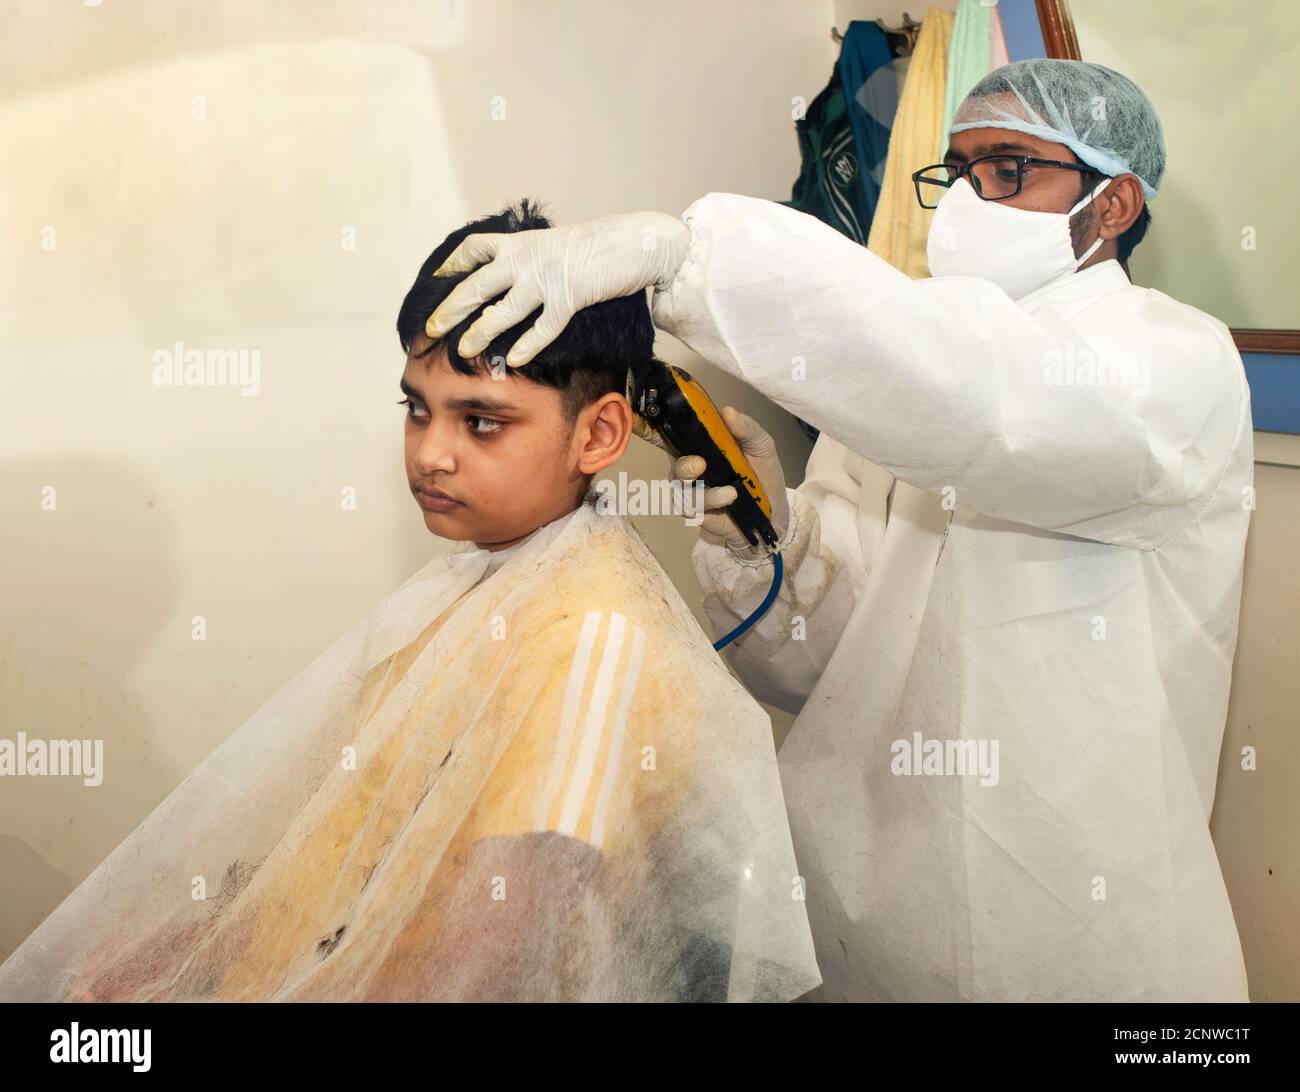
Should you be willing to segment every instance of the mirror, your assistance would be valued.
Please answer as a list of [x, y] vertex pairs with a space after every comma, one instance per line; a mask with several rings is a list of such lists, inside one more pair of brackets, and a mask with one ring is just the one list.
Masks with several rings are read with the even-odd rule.
[[1300, 217], [1292, 202], [1300, 161], [1300, 147], [1293, 138], [1294, 74], [1300, 67], [1300, 5], [1280, 0], [1241, 6], [1206, 0], [1160, 0], [1139, 4], [1123, 0], [1037, 0], [1047, 55], [1106, 64], [1132, 78], [1154, 101], [1164, 128], [1169, 164], [1158, 196], [1151, 202], [1152, 226], [1129, 262], [1134, 282], [1155, 288], [1221, 319], [1232, 329], [1240, 351], [1300, 353], [1300, 307], [1291, 273], [1300, 249]]

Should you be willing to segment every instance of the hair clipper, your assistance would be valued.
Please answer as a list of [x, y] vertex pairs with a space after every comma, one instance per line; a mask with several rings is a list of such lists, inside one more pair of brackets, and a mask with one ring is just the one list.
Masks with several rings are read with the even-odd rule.
[[725, 510], [754, 548], [762, 543], [774, 549], [779, 540], [771, 522], [772, 504], [746, 456], [704, 388], [686, 370], [657, 360], [629, 372], [628, 397], [636, 414], [658, 433], [672, 457], [703, 456], [706, 466], [699, 478], [707, 488], [733, 486], [738, 497]]

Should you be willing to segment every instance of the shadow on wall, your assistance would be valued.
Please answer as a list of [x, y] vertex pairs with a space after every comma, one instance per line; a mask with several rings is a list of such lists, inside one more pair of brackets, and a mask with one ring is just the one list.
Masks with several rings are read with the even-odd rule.
[[[141, 725], [147, 703], [133, 694], [133, 674], [147, 647], [158, 637], [175, 593], [173, 520], [155, 504], [151, 478], [113, 457], [88, 454], [35, 457], [0, 468], [0, 501], [7, 516], [0, 527], [0, 555], [6, 559], [0, 592], [5, 608], [0, 626], [0, 737], [17, 744], [20, 731], [29, 740], [103, 740], [101, 782], [90, 786], [82, 776], [5, 775], [0, 805], [0, 956], [6, 956], [186, 774], [169, 760], [165, 725]], [[25, 573], [58, 573], [57, 580], [31, 580]]]
[[21, 839], [0, 834], [0, 875], [3, 879], [5, 894], [0, 903], [0, 962], [7, 958], [76, 886], [71, 878], [53, 866]]

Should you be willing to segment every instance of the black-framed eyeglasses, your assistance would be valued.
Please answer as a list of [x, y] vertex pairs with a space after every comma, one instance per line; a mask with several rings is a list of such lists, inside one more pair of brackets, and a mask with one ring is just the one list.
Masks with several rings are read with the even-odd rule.
[[1101, 173], [1084, 164], [1055, 161], [1024, 155], [997, 154], [977, 158], [961, 166], [954, 164], [938, 164], [921, 169], [912, 174], [918, 202], [924, 209], [936, 208], [945, 191], [963, 176], [967, 177], [976, 194], [985, 200], [1003, 200], [1019, 195], [1023, 184], [1024, 169], [1027, 164], [1068, 169], [1102, 177]]

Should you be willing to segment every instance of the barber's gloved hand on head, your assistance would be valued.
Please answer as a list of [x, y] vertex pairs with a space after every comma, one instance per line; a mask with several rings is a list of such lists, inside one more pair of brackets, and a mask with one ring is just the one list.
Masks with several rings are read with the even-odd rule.
[[486, 309], [462, 337], [457, 351], [465, 358], [480, 353], [496, 336], [524, 320], [540, 306], [543, 310], [532, 328], [519, 337], [505, 360], [511, 368], [525, 365], [560, 334], [577, 311], [600, 302], [630, 296], [650, 286], [666, 286], [684, 259], [689, 241], [689, 228], [681, 221], [661, 212], [643, 212], [610, 216], [570, 226], [505, 234], [475, 234], [465, 239], [433, 275], [438, 276], [477, 270], [452, 291], [427, 321], [426, 333], [438, 338], [486, 302], [505, 293], [504, 299]]
[[[735, 437], [753, 468], [772, 505], [772, 524], [778, 536], [783, 538], [789, 524], [789, 507], [783, 470], [773, 438], [754, 419], [727, 405], [721, 411], [724, 421]], [[731, 486], [705, 488], [703, 496], [704, 513], [701, 523], [701, 538], [715, 545], [726, 545], [739, 556], [750, 559], [768, 556], [766, 549], [754, 549], [725, 510], [737, 498], [736, 488]], [[695, 481], [705, 470], [704, 457], [687, 455], [675, 459], [669, 454], [671, 478], [686, 482]], [[634, 425], [635, 434], [663, 449], [662, 438], [638, 417]]]

